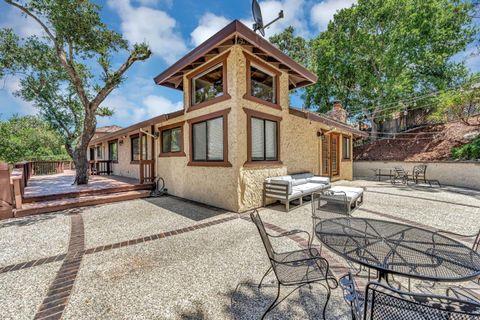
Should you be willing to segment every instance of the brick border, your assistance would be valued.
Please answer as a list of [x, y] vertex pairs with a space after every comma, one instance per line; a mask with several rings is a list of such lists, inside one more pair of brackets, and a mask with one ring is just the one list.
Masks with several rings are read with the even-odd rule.
[[84, 240], [85, 236], [83, 219], [80, 214], [71, 215], [71, 226], [69, 246], [63, 262], [48, 290], [45, 298], [35, 314], [34, 319], [47, 319], [52, 320], [61, 318], [66, 307], [74, 285], [82, 261], [84, 249]]

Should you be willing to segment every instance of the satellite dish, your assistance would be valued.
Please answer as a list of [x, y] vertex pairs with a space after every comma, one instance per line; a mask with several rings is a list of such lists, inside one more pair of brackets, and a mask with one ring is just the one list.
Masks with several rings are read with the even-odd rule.
[[260, 6], [257, 0], [252, 0], [252, 12], [255, 23], [253, 25], [253, 31], [255, 32], [259, 31], [259, 32], [264, 38], [265, 34], [265, 29], [267, 28], [275, 22], [284, 17], [283, 10], [279, 11], [278, 17], [273, 20], [265, 25], [263, 24], [263, 20], [261, 11]]

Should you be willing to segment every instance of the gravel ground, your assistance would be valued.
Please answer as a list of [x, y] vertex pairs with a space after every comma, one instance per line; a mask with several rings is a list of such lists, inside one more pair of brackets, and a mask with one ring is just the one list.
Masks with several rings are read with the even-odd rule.
[[[256, 285], [268, 267], [268, 261], [254, 225], [241, 219], [235, 220], [186, 234], [85, 257], [75, 289], [65, 314], [66, 319], [112, 318], [119, 319], [181, 319], [188, 318], [211, 319], [258, 319], [269, 302], [273, 301], [277, 289], [270, 284], [274, 277], [267, 278], [267, 286], [259, 291]], [[313, 286], [311, 291], [307, 288], [289, 297], [288, 301], [279, 307], [278, 311], [272, 314], [272, 318], [280, 319], [305, 318], [319, 312], [326, 291], [319, 286]], [[276, 244], [285, 250], [298, 249], [296, 243], [286, 239]], [[334, 315], [330, 319], [338, 319], [339, 311], [332, 302], [329, 312]], [[340, 297], [337, 292], [336, 296], [337, 302]]]
[[226, 212], [221, 210], [217, 211], [207, 207], [200, 206], [170, 197], [141, 199], [94, 207], [87, 210], [83, 213], [83, 217], [86, 233], [86, 248], [90, 248], [98, 246], [137, 238], [175, 229], [186, 227], [198, 222], [205, 222], [215, 218], [219, 215]]
[[33, 268], [26, 269], [13, 272], [0, 274], [0, 318], [3, 320], [16, 319], [14, 320], [27, 319], [33, 319], [38, 307], [42, 302], [49, 287], [55, 276], [55, 274], [61, 263], [57, 262]]
[[67, 251], [70, 229], [70, 217], [63, 214], [44, 214], [25, 218], [4, 220], [0, 221], [0, 267], [8, 265], [51, 256], [64, 253]]
[[[259, 290], [256, 286], [269, 264], [266, 254], [254, 225], [242, 219], [241, 218], [174, 236], [84, 256], [76, 282], [63, 318], [68, 319], [258, 319], [277, 293], [273, 275], [267, 277], [263, 288]], [[366, 188], [363, 206], [354, 212], [352, 216], [391, 220], [401, 218], [434, 227], [464, 233], [475, 233], [480, 226], [480, 192], [458, 189], [393, 186], [388, 183], [359, 180], [353, 182], [341, 181], [334, 184], [361, 186]], [[85, 225], [86, 248], [115, 243], [223, 218], [231, 214], [169, 197], [131, 201], [81, 209]], [[68, 216], [56, 214], [0, 222], [1, 266], [42, 257], [66, 252], [70, 229]], [[5, 293], [0, 299], [1, 318], [31, 318], [44, 296], [59, 267], [59, 262], [0, 275], [0, 290]], [[326, 290], [316, 285], [301, 289], [287, 298], [268, 318], [273, 319], [291, 319], [320, 318]], [[310, 203], [286, 213], [281, 205], [259, 210], [263, 219], [285, 229], [302, 229], [311, 231]], [[350, 319], [348, 309], [341, 296], [341, 289], [333, 291], [327, 314], [329, 319]], [[273, 243], [278, 251], [297, 249], [299, 245], [288, 238]], [[413, 283], [417, 291], [433, 291], [423, 283]], [[343, 267], [348, 263], [334, 256], [330, 264]], [[405, 286], [405, 280], [397, 279]]]

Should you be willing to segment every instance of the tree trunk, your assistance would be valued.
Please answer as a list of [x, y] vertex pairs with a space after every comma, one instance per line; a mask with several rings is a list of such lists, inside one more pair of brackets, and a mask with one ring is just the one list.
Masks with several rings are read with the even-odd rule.
[[370, 120], [371, 124], [371, 136], [373, 140], [377, 140], [378, 138], [378, 124], [376, 123], [374, 118], [373, 118]]
[[96, 126], [96, 116], [90, 112], [86, 112], [84, 122], [84, 127], [82, 133], [79, 138], [79, 140], [75, 149], [74, 154], [73, 160], [75, 164], [76, 168], [76, 176], [75, 181], [77, 185], [88, 184], [88, 177], [89, 179], [88, 170], [89, 165], [87, 157], [88, 147], [91, 140], [94, 135]]
[[88, 174], [88, 168], [89, 166], [87, 156], [88, 143], [86, 146], [78, 147], [77, 148], [74, 154], [73, 160], [75, 165], [76, 171], [75, 183], [79, 185], [86, 184], [88, 184], [89, 175]]

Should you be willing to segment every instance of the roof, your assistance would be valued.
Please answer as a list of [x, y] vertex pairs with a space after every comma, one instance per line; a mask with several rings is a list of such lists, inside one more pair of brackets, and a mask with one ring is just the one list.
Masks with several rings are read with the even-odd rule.
[[322, 123], [327, 125], [333, 127], [346, 131], [360, 138], [368, 138], [368, 133], [357, 129], [345, 123], [336, 120], [329, 117], [325, 115], [308, 111], [304, 111], [290, 107], [289, 112], [291, 114], [297, 116], [314, 121]]
[[163, 114], [153, 118], [134, 124], [128, 127], [122, 129], [97, 138], [92, 140], [89, 144], [94, 144], [110, 139], [114, 139], [120, 136], [125, 135], [133, 131], [138, 130], [141, 128], [147, 127], [180, 116], [184, 114], [184, 109], [166, 114]]
[[194, 49], [167, 69], [154, 78], [156, 84], [176, 89], [183, 90], [183, 75], [190, 71], [226, 50], [233, 45], [241, 45], [260, 58], [284, 71], [288, 72], [289, 76], [289, 85], [290, 89], [298, 88], [316, 83], [317, 76], [295, 61], [262, 37], [243, 24], [239, 20], [235, 20], [229, 24], [207, 40]]
[[115, 125], [110, 125], [112, 126], [108, 126], [100, 127], [96, 128], [95, 133], [111, 133], [122, 129], [122, 127]]

